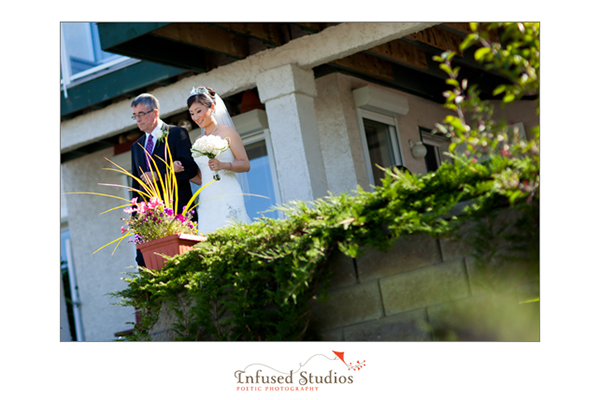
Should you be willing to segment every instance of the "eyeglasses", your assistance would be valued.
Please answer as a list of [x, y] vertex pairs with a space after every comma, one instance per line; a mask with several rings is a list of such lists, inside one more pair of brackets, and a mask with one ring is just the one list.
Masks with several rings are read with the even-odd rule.
[[142, 118], [148, 114], [154, 111], [155, 110], [151, 110], [147, 112], [141, 112], [137, 114], [134, 114], [130, 117], [134, 120], [136, 120], [138, 118]]

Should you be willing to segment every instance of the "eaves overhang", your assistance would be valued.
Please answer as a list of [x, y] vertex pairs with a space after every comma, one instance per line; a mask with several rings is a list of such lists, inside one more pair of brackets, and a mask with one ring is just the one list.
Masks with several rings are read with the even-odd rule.
[[[110, 52], [200, 73], [243, 59], [262, 51], [282, 46], [303, 36], [318, 34], [337, 23], [175, 23], [98, 23], [102, 49]], [[375, 83], [422, 97], [440, 103], [444, 103], [443, 92], [449, 88], [446, 82], [447, 77], [432, 58], [449, 49], [456, 52], [455, 63], [461, 67], [461, 77], [477, 84], [484, 98], [492, 98], [492, 92], [499, 85], [508, 82], [503, 77], [486, 70], [473, 59], [474, 48], [463, 52], [458, 47], [470, 30], [467, 23], [439, 23], [426, 29], [341, 58], [313, 67], [316, 78], [335, 72], [339, 72], [359, 77]]]
[[61, 118], [67, 118], [75, 116], [85, 110], [92, 108], [98, 108], [112, 100], [135, 96], [140, 89], [173, 79], [186, 72], [186, 70], [145, 61], [141, 61], [127, 66], [67, 88], [67, 97], [61, 91]]
[[[274, 57], [294, 52], [310, 56], [316, 53], [319, 57], [310, 65], [316, 78], [336, 72], [354, 76], [377, 85], [411, 94], [442, 104], [446, 101], [442, 94], [450, 88], [446, 82], [447, 77], [432, 58], [447, 50], [455, 51], [454, 65], [460, 66], [460, 79], [468, 79], [471, 84], [477, 84], [483, 98], [494, 98], [493, 91], [498, 85], [507, 83], [505, 78], [487, 70], [474, 60], [472, 49], [462, 52], [458, 46], [470, 30], [467, 23], [422, 23], [425, 27], [368, 47], [361, 47], [354, 52], [346, 51], [352, 47], [338, 32], [352, 31], [352, 23], [98, 23], [102, 50], [142, 60], [138, 65], [131, 65], [121, 72], [117, 71], [69, 89], [69, 100], [62, 99], [63, 112], [75, 115], [83, 109], [92, 110], [106, 106], [108, 97], [114, 102], [157, 87], [177, 82], [184, 77], [224, 67], [221, 75], [241, 73], [244, 77], [245, 90], [252, 90], [250, 73], [254, 70], [260, 72], [262, 67], [257, 64], [264, 60], [268, 63]], [[323, 56], [321, 49], [303, 48], [301, 43], [309, 43], [314, 47], [337, 41], [343, 50], [338, 58]], [[98, 150], [99, 143], [91, 143], [62, 155], [67, 159]], [[119, 142], [117, 134], [114, 138], [103, 138], [100, 144], [105, 147]], [[379, 24], [357, 24], [356, 28], [379, 30]], [[240, 76], [232, 76], [232, 86], [239, 85]], [[235, 104], [238, 92], [230, 95]], [[236, 60], [244, 71], [236, 70]]]

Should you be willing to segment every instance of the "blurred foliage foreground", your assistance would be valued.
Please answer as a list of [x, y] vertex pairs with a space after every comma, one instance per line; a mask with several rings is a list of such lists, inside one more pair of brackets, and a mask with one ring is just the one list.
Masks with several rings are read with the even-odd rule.
[[[310, 322], [314, 303], [326, 299], [331, 272], [326, 261], [333, 251], [340, 251], [350, 257], [360, 257], [365, 246], [387, 251], [398, 237], [424, 233], [435, 238], [461, 240], [469, 243], [475, 265], [495, 301], [477, 310], [452, 310], [452, 326], [433, 333], [433, 337], [443, 340], [539, 340], [539, 332], [513, 332], [539, 325], [539, 314], [529, 312], [532, 304], [539, 313], [539, 299], [534, 298], [524, 302], [502, 295], [511, 291], [514, 274], [506, 274], [498, 258], [518, 260], [519, 273], [534, 282], [539, 276], [539, 128], [531, 129], [526, 140], [504, 122], [494, 120], [492, 104], [480, 99], [477, 89], [461, 78], [460, 68], [452, 65], [453, 53], [447, 52], [436, 58], [449, 77], [446, 107], [454, 112], [436, 129], [451, 139], [452, 162], [443, 164], [435, 173], [419, 176], [397, 170], [387, 170], [381, 185], [368, 192], [359, 188], [354, 193], [326, 197], [310, 203], [295, 202], [283, 207], [285, 220], [262, 219], [250, 225], [234, 226], [219, 230], [185, 254], [171, 258], [161, 271], [140, 270], [125, 277], [129, 287], [112, 295], [121, 299], [119, 305], [136, 307], [142, 318], [127, 340], [149, 340], [149, 332], [162, 310], [168, 308], [177, 318], [171, 327], [178, 340], [318, 340]], [[473, 33], [464, 40], [462, 50], [476, 45], [475, 59], [505, 75], [507, 83], [495, 91], [506, 104], [537, 93], [539, 66], [539, 24], [501, 23], [482, 25], [472, 24]], [[507, 227], [495, 222], [498, 211], [510, 207], [518, 217]], [[461, 330], [469, 329], [469, 319], [475, 319], [484, 332], [461, 334]], [[499, 319], [490, 322], [489, 315], [497, 315]], [[498, 42], [491, 41], [490, 36], [499, 38]]]

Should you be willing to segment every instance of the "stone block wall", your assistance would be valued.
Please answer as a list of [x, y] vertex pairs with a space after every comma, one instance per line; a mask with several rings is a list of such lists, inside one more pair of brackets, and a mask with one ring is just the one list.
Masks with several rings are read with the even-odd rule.
[[[539, 295], [539, 279], [527, 275], [521, 273], [531, 267], [522, 259], [507, 261], [501, 257], [506, 254], [505, 243], [500, 242], [498, 254], [492, 259], [493, 273], [502, 276], [502, 282], [510, 284], [509, 290], [491, 291], [485, 286], [490, 279], [477, 269], [474, 258], [468, 255], [473, 251], [465, 242], [434, 239], [423, 234], [398, 239], [388, 251], [384, 252], [366, 247], [362, 256], [354, 260], [338, 252], [333, 254], [327, 262], [333, 273], [328, 292], [328, 302], [316, 302], [311, 324], [324, 341], [431, 341], [448, 340], [471, 341], [539, 341], [539, 302], [521, 303]], [[152, 341], [168, 341], [177, 339], [172, 329], [176, 320], [174, 314], [165, 305], [151, 332]], [[512, 223], [516, 216], [510, 209], [501, 211], [495, 222], [496, 226], [507, 225], [505, 233], [515, 229]], [[470, 228], [466, 225], [462, 231], [468, 233]]]
[[[477, 269], [473, 258], [467, 255], [472, 251], [464, 242], [434, 239], [422, 234], [397, 240], [389, 251], [383, 252], [367, 248], [362, 256], [354, 260], [338, 252], [330, 260], [330, 266], [334, 271], [329, 290], [328, 302], [317, 302], [314, 312], [313, 326], [325, 341], [429, 341], [433, 340], [522, 341], [539, 340], [539, 302], [520, 303], [539, 295], [539, 282], [535, 279], [519, 276], [527, 266], [523, 261], [510, 261], [508, 266], [501, 256], [501, 250], [493, 260], [495, 270], [510, 274], [511, 290], [501, 292], [488, 290], [481, 272]], [[514, 217], [508, 209], [500, 214], [499, 223], [507, 221]]]

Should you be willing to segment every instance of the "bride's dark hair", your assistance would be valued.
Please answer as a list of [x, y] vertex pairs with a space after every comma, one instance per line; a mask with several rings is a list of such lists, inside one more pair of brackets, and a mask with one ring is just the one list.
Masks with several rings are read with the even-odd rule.
[[[201, 93], [192, 94], [187, 100], [187, 105], [189, 109], [193, 103], [197, 102], [209, 108], [215, 103], [214, 95], [215, 97], [216, 93], [214, 90], [208, 87], [204, 87], [200, 86], [202, 87], [194, 88], [194, 91], [200, 91]], [[208, 93], [202, 91], [205, 89]]]

